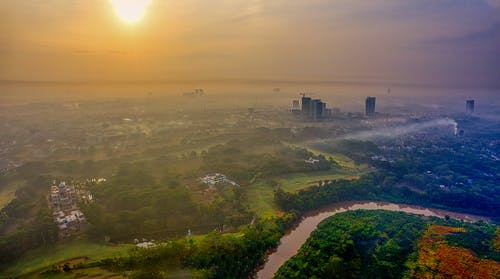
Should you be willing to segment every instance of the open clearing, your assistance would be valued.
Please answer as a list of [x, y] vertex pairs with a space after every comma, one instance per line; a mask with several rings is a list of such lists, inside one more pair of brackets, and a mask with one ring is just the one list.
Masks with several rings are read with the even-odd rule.
[[53, 264], [58, 263], [64, 264], [64, 261], [77, 258], [87, 258], [91, 260], [96, 260], [123, 255], [131, 248], [135, 246], [131, 245], [103, 245], [97, 244], [84, 240], [74, 240], [68, 242], [64, 241], [50, 247], [44, 247], [34, 250], [27, 254], [17, 261], [15, 265], [9, 267], [5, 272], [7, 274], [11, 274], [20, 275], [32, 273], [36, 271], [40, 271], [45, 268], [49, 267]]
[[0, 209], [1, 209], [9, 203], [15, 198], [15, 193], [17, 189], [22, 187], [27, 183], [23, 180], [17, 180], [6, 183], [3, 187], [0, 188]]

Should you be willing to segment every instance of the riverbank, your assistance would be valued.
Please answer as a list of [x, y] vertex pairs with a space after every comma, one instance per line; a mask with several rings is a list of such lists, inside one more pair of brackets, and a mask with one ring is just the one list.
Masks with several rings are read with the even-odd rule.
[[280, 243], [273, 253], [268, 256], [265, 264], [257, 273], [257, 278], [264, 279], [271, 278], [280, 267], [283, 264], [289, 259], [295, 255], [304, 242], [308, 239], [311, 234], [323, 220], [336, 214], [352, 210], [364, 209], [367, 210], [384, 210], [402, 212], [426, 216], [426, 217], [451, 218], [468, 222], [484, 221], [489, 222], [490, 218], [469, 214], [464, 214], [440, 209], [428, 208], [420, 206], [383, 202], [362, 201], [352, 202], [341, 202], [330, 205], [317, 210], [310, 211], [303, 215], [300, 222], [294, 228], [289, 231], [281, 238]]

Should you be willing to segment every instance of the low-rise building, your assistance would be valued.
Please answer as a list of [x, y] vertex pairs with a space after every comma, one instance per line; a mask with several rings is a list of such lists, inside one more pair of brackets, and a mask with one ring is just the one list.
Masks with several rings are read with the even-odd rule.
[[60, 238], [64, 238], [79, 232], [86, 224], [86, 220], [84, 214], [78, 207], [76, 203], [79, 197], [82, 196], [82, 201], [84, 202], [89, 200], [92, 201], [92, 196], [89, 191], [84, 191], [85, 193], [76, 190], [74, 186], [66, 185], [65, 181], [51, 186], [50, 196], [53, 213], [53, 218], [59, 229], [59, 234]]
[[319, 163], [320, 161], [319, 159], [315, 159], [315, 158], [310, 157], [307, 159], [303, 161], [307, 164], [312, 165]]
[[213, 173], [215, 174], [209, 174], [203, 177], [199, 178], [200, 181], [210, 186], [214, 186], [217, 184], [229, 184], [235, 186], [239, 186], [237, 183], [229, 179], [223, 174], [217, 173]]

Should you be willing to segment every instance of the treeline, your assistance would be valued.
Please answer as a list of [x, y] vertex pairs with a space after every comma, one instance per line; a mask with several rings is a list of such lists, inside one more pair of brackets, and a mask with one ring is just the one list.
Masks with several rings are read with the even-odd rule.
[[398, 183], [398, 177], [383, 171], [379, 171], [362, 176], [359, 180], [341, 180], [331, 181], [321, 186], [315, 186], [293, 193], [284, 192], [282, 189], [276, 189], [274, 195], [276, 204], [286, 211], [297, 211], [301, 212], [313, 209], [336, 202], [354, 200], [378, 200], [425, 205], [447, 208], [459, 211], [464, 211], [489, 216], [493, 218], [500, 216], [500, 208], [498, 200], [487, 199], [480, 195], [437, 192], [435, 193], [418, 192]]
[[192, 270], [198, 278], [247, 278], [253, 275], [256, 267], [263, 264], [268, 250], [276, 246], [287, 228], [298, 219], [293, 213], [280, 217], [257, 221], [254, 225], [244, 228], [241, 232], [234, 234], [211, 233], [198, 240], [188, 239], [173, 241], [148, 249], [135, 249], [124, 257], [107, 259], [94, 263], [78, 265], [71, 268], [77, 269], [97, 266], [118, 273], [124, 273], [133, 278], [167, 278], [169, 272], [173, 269], [183, 268]]
[[[399, 212], [356, 210], [335, 215], [323, 221], [299, 250], [298, 254], [285, 263], [278, 271], [274, 278], [402, 278], [409, 275], [409, 267], [414, 268], [416, 262], [422, 258], [419, 239], [429, 226], [438, 224], [446, 228], [456, 229], [461, 232], [445, 236], [448, 244], [471, 249], [475, 254], [479, 251], [490, 251], [486, 254], [478, 254], [483, 259], [499, 257], [500, 253], [494, 249], [492, 243], [495, 238], [495, 225], [482, 223], [470, 224], [452, 220], [443, 220], [436, 218], [422, 218], [418, 216]], [[455, 268], [451, 262], [443, 263], [449, 269]], [[471, 270], [476, 266], [469, 266]]]
[[51, 211], [48, 207], [46, 197], [49, 187], [50, 177], [29, 177], [25, 185], [17, 190], [15, 198], [0, 211], [0, 269], [9, 263], [14, 261], [23, 255], [26, 251], [43, 246], [47, 246], [57, 241], [58, 228], [53, 221]]

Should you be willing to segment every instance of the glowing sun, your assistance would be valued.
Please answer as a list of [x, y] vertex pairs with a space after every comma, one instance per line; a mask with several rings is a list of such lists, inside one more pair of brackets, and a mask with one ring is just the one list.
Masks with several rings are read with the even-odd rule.
[[113, 5], [116, 13], [119, 18], [125, 22], [130, 23], [135, 23], [141, 20], [144, 16], [148, 7], [151, 3], [151, 0], [110, 0]]

